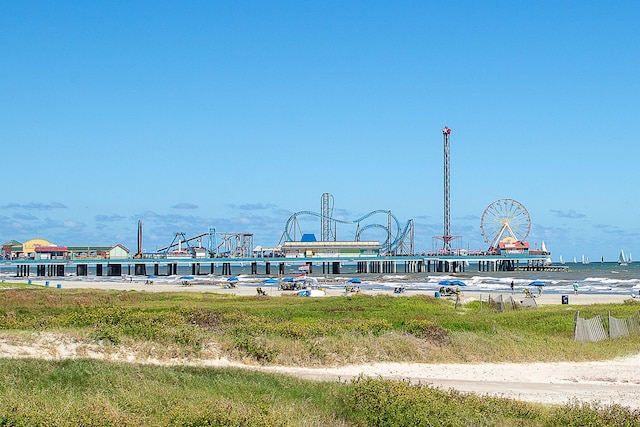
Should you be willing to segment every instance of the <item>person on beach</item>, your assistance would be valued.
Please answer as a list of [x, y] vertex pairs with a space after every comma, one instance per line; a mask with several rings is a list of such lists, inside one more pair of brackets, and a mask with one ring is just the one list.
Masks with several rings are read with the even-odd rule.
[[514, 292], [514, 281], [512, 281], [510, 285], [512, 295]]
[[574, 281], [573, 285], [574, 295], [578, 295], [578, 285], [577, 281]]

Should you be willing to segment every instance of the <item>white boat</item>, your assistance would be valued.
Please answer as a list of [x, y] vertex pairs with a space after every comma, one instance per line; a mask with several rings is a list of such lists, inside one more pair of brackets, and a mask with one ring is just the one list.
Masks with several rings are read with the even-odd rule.
[[565, 262], [562, 256], [563, 255], [560, 255], [560, 259], [559, 260], [560, 264], [565, 264]]
[[624, 266], [628, 265], [628, 261], [626, 257], [625, 256], [624, 251], [622, 248], [618, 259], [618, 264], [622, 266]]

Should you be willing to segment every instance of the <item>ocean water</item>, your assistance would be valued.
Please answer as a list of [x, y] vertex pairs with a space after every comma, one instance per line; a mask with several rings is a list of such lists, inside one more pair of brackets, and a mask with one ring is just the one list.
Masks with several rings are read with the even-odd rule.
[[[311, 275], [317, 277], [320, 283], [327, 287], [344, 287], [349, 279], [356, 277], [361, 280], [360, 287], [364, 289], [385, 290], [402, 286], [409, 290], [434, 292], [439, 289], [443, 280], [462, 280], [466, 285], [465, 290], [496, 292], [511, 292], [510, 286], [513, 281], [515, 291], [521, 292], [525, 288], [531, 288], [530, 282], [544, 281], [543, 293], [562, 294], [573, 293], [573, 283], [578, 282], [579, 292], [600, 293], [638, 294], [640, 290], [640, 263], [632, 263], [627, 266], [620, 266], [615, 262], [601, 262], [587, 264], [570, 263], [564, 265], [569, 271], [523, 271], [501, 272], [479, 272], [476, 264], [471, 264], [464, 273], [401, 273], [402, 264], [398, 264], [398, 273], [358, 274], [354, 265], [343, 265], [340, 275], [323, 274], [321, 267], [314, 266]], [[239, 272], [241, 279], [250, 277]], [[294, 275], [298, 272], [292, 270], [286, 274]]]
[[[321, 265], [313, 265], [311, 276], [316, 277], [321, 286], [331, 288], [344, 288], [348, 280], [357, 277], [362, 281], [359, 285], [362, 289], [387, 290], [402, 286], [409, 290], [434, 292], [439, 289], [441, 280], [462, 280], [466, 285], [465, 290], [493, 292], [510, 292], [510, 285], [513, 281], [515, 290], [520, 292], [525, 288], [529, 288], [532, 281], [545, 281], [544, 293], [564, 294], [573, 292], [573, 283], [577, 281], [580, 293], [601, 293], [638, 294], [640, 290], [640, 262], [632, 263], [626, 266], [620, 266], [615, 262], [593, 262], [589, 264], [567, 263], [568, 271], [551, 272], [545, 271], [481, 272], [477, 271], [477, 265], [471, 264], [464, 273], [403, 273], [399, 270], [404, 267], [398, 263], [398, 273], [362, 274], [356, 272], [356, 265], [345, 264], [338, 275], [323, 273]], [[128, 270], [123, 268], [123, 277], [95, 276], [95, 268], [89, 267], [89, 276], [77, 277], [71, 273], [64, 277], [37, 278], [31, 275], [32, 279], [57, 281], [62, 280], [112, 281], [134, 280], [143, 281], [149, 276], [133, 276], [126, 274]], [[257, 284], [266, 277], [261, 267], [258, 276], [250, 275], [250, 266], [233, 266], [232, 274], [240, 278], [240, 284]], [[186, 265], [179, 265], [178, 275], [153, 277], [155, 283], [179, 281], [192, 274], [190, 267]], [[216, 268], [215, 274], [203, 274], [189, 279], [196, 283], [224, 282], [228, 277], [219, 274], [221, 268]], [[3, 265], [0, 269], [0, 275], [4, 281], [15, 277], [15, 267]], [[281, 277], [291, 277], [298, 274], [297, 265], [287, 264], [285, 274]], [[272, 278], [278, 269], [272, 267]], [[209, 271], [203, 267], [202, 272]]]
[[627, 266], [619, 266], [616, 261], [599, 263], [581, 264], [573, 263], [564, 265], [569, 271], [523, 271], [501, 272], [478, 272], [476, 265], [469, 266], [466, 272], [454, 274], [434, 273], [383, 275], [366, 282], [374, 286], [377, 282], [386, 286], [396, 287], [403, 285], [409, 290], [437, 290], [441, 286], [439, 282], [443, 280], [461, 280], [467, 285], [464, 289], [491, 292], [510, 292], [511, 281], [517, 291], [531, 287], [530, 283], [534, 281], [542, 281], [546, 284], [543, 288], [544, 293], [564, 294], [573, 292], [573, 283], [577, 281], [580, 293], [602, 293], [637, 294], [640, 290], [640, 263], [632, 263]]

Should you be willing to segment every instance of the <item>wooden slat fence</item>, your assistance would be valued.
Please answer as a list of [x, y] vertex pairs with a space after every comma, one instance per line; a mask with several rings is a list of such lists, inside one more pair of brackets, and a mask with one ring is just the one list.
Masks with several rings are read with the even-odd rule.
[[519, 303], [511, 296], [504, 298], [502, 294], [495, 298], [490, 295], [489, 294], [488, 303], [489, 308], [500, 312], [504, 312], [506, 310], [517, 310], [519, 307]]
[[637, 314], [625, 319], [620, 319], [613, 317], [609, 314], [609, 332], [610, 338], [616, 338], [624, 336], [628, 336], [632, 333], [636, 333], [640, 332], [640, 316]]
[[609, 323], [609, 338], [616, 338], [629, 335], [628, 319], [619, 319], [611, 316], [610, 312], [608, 315]]
[[574, 340], [581, 342], [597, 342], [609, 338], [615, 338], [627, 336], [633, 333], [640, 333], [640, 312], [625, 319], [614, 318], [609, 312], [606, 324], [603, 316], [599, 315], [587, 320], [580, 317], [578, 312], [576, 312], [574, 324]]
[[584, 319], [579, 316], [579, 312], [576, 312], [574, 324], [574, 340], [581, 342], [597, 342], [608, 338], [608, 335], [605, 329], [603, 316], [599, 315], [590, 319]]
[[630, 333], [635, 334], [640, 334], [640, 313], [636, 313], [636, 314], [631, 316], [628, 320], [629, 320], [628, 325]]

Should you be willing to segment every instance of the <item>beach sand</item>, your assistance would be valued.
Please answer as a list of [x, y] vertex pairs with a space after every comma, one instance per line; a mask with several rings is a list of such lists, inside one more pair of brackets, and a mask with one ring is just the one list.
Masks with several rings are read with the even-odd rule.
[[[516, 399], [524, 401], [557, 404], [575, 402], [586, 402], [606, 404], [618, 404], [640, 411], [640, 355], [603, 362], [515, 363], [454, 364], [381, 363], [349, 366], [318, 368], [247, 365], [218, 357], [206, 359], [173, 361], [133, 360], [130, 354], [106, 353], [94, 348], [89, 351], [81, 348], [72, 340], [42, 333], [42, 343], [17, 343], [4, 334], [0, 334], [0, 357], [36, 357], [52, 359], [87, 357], [143, 363], [168, 364], [187, 364], [201, 366], [227, 366], [281, 373], [316, 380], [346, 380], [360, 376], [378, 377], [411, 381], [415, 383], [427, 384], [440, 388]], [[58, 284], [64, 289], [89, 288], [154, 292], [211, 292], [240, 295], [256, 295], [256, 287], [261, 286], [269, 296], [278, 296], [288, 292], [278, 291], [275, 286], [265, 286], [260, 281], [227, 290], [216, 284], [184, 286], [181, 281], [147, 284], [143, 281], [94, 281], [64, 280], [59, 282], [49, 280], [50, 286], [56, 289]], [[569, 307], [574, 304], [621, 303], [631, 295], [582, 293], [578, 295], [569, 294]], [[536, 298], [538, 304], [561, 304], [561, 294], [544, 294]], [[486, 302], [489, 292], [465, 291], [462, 298], [464, 302], [481, 299]], [[328, 295], [345, 295], [344, 290], [330, 289]], [[362, 291], [367, 294], [380, 293], [395, 295], [390, 291]], [[408, 290], [400, 295], [407, 296], [419, 294]], [[34, 280], [32, 284], [44, 286], [45, 281]], [[524, 299], [524, 295], [515, 293], [514, 300]], [[511, 293], [501, 293], [506, 298]], [[496, 298], [500, 293], [491, 293]]]
[[[224, 283], [204, 284], [194, 282], [189, 286], [184, 285], [185, 280], [165, 281], [154, 281], [148, 285], [145, 280], [100, 281], [96, 280], [70, 280], [66, 279], [58, 281], [49, 280], [49, 286], [55, 288], [59, 285], [66, 289], [94, 289], [117, 290], [125, 291], [130, 290], [152, 292], [209, 292], [232, 295], [240, 295], [244, 296], [257, 295], [256, 288], [260, 287], [269, 296], [293, 295], [295, 291], [280, 291], [276, 285], [264, 285], [260, 279], [240, 283], [234, 288], [223, 288]], [[632, 298], [631, 294], [609, 293], [593, 293], [583, 292], [576, 295], [567, 293], [569, 305], [581, 305], [621, 303]], [[523, 292], [494, 292], [471, 290], [464, 288], [460, 299], [464, 303], [481, 299], [486, 302], [489, 296], [495, 298], [501, 295], [505, 298], [512, 296], [515, 301], [520, 302], [526, 300]], [[392, 290], [368, 290], [362, 289], [361, 293], [369, 295], [384, 294], [395, 296], [427, 295], [434, 296], [435, 291], [419, 291], [407, 290], [401, 294], [394, 294]], [[543, 294], [534, 298], [538, 305], [555, 304], [562, 304], [562, 294], [552, 293], [541, 293]], [[342, 288], [324, 288], [327, 296], [342, 296], [346, 294]], [[31, 284], [45, 286], [46, 280], [32, 280]], [[17, 283], [26, 283], [26, 280], [10, 280]], [[442, 297], [446, 299], [454, 299], [454, 297]]]

